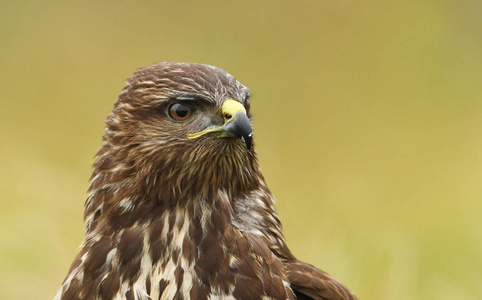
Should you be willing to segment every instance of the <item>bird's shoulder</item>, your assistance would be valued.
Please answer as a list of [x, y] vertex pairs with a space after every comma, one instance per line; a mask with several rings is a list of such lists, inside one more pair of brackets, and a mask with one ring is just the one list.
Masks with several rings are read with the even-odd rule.
[[296, 295], [297, 299], [332, 300], [353, 300], [357, 299], [345, 286], [323, 271], [309, 264], [295, 260], [283, 262], [291, 288]]

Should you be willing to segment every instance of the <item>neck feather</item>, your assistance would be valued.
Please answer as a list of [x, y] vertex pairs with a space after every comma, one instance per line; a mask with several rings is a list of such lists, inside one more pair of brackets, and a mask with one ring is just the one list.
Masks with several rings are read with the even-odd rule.
[[202, 215], [207, 208], [213, 208], [221, 202], [229, 209], [224, 211], [232, 211], [236, 200], [244, 198], [253, 191], [258, 190], [264, 182], [258, 166], [254, 151], [247, 151], [239, 141], [226, 142], [220, 139], [206, 147], [207, 141], [201, 141], [194, 145], [181, 142], [171, 144], [167, 149], [151, 143], [116, 146], [106, 142], [98, 153], [84, 215], [87, 221], [87, 232], [92, 231], [101, 222], [111, 230], [119, 230], [137, 223], [150, 222], [165, 212], [181, 209]]

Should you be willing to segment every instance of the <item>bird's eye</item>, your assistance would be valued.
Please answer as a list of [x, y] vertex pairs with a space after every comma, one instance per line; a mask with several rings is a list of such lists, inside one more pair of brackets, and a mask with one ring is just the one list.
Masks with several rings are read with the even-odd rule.
[[169, 106], [168, 111], [169, 116], [173, 119], [179, 121], [183, 121], [187, 119], [193, 114], [194, 110], [193, 106], [188, 104], [174, 103]]

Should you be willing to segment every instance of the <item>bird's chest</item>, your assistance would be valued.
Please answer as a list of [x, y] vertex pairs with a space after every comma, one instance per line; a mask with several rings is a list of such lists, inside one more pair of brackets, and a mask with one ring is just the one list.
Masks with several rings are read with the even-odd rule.
[[151, 236], [151, 250], [147, 253], [152, 261], [150, 265], [146, 263], [144, 271], [148, 295], [153, 299], [279, 299], [286, 299], [286, 287], [284, 271], [278, 259], [274, 257], [267, 247], [254, 237], [247, 237], [242, 233], [231, 226], [214, 227], [210, 225], [198, 224], [185, 220], [181, 222], [164, 223], [170, 230], [161, 230], [157, 240]]

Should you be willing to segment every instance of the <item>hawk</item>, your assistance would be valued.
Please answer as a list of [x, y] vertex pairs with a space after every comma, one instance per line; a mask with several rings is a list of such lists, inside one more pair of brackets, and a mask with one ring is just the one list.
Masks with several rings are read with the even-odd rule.
[[260, 171], [256, 155], [250, 118], [249, 90], [227, 72], [213, 66], [190, 63], [161, 62], [139, 69], [128, 80], [106, 122], [106, 129], [101, 149], [97, 153], [85, 208], [86, 236], [55, 299], [343, 299], [357, 299], [348, 289], [326, 273], [295, 258], [286, 245], [271, 194]]

